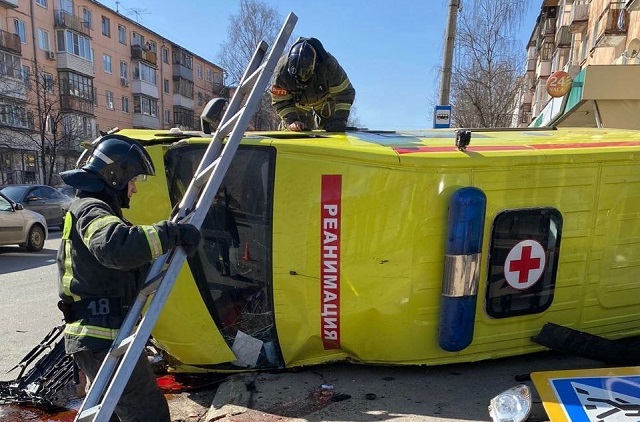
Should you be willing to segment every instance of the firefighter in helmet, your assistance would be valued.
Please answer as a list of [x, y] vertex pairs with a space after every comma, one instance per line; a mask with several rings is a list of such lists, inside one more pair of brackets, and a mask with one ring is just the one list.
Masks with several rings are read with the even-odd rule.
[[285, 128], [294, 131], [300, 131], [318, 128], [334, 132], [344, 131], [346, 127], [352, 105], [355, 98], [355, 90], [351, 84], [347, 75], [334, 56], [326, 51], [320, 41], [314, 38], [300, 38], [291, 48], [288, 54], [281, 56], [275, 70], [276, 79], [271, 89], [272, 103]]
[[[63, 312], [65, 323], [65, 350], [92, 383], [130, 307], [144, 282], [150, 261], [177, 246], [182, 246], [188, 254], [196, 253], [200, 243], [200, 233], [196, 226], [165, 221], [150, 225], [133, 225], [123, 217], [122, 208], [128, 208], [131, 196], [137, 192], [136, 185], [137, 179], [155, 175], [154, 167], [146, 150], [135, 140], [115, 134], [108, 134], [97, 140], [86, 162], [81, 168], [61, 173], [62, 179], [77, 190], [77, 194], [65, 217], [61, 244], [57, 257], [59, 276], [59, 307]], [[144, 353], [140, 357], [114, 412], [121, 421], [170, 421], [168, 405], [164, 396], [158, 387], [149, 361]]]

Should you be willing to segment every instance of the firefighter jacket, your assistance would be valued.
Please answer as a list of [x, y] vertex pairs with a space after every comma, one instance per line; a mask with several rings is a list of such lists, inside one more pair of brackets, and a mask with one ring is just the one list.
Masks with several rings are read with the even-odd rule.
[[128, 309], [133, 303], [144, 281], [150, 261], [176, 246], [179, 239], [179, 230], [175, 223], [167, 221], [152, 225], [141, 225], [133, 226], [123, 218], [118, 206], [93, 197], [84, 197], [75, 200], [66, 214], [61, 244], [57, 257], [59, 276], [59, 305], [65, 316], [65, 347], [68, 354], [83, 350], [98, 350], [108, 348], [114, 340]]
[[280, 119], [284, 120], [287, 124], [303, 120], [299, 114], [313, 110], [320, 119], [321, 126], [334, 119], [341, 120], [346, 125], [355, 96], [355, 91], [346, 73], [335, 58], [325, 50], [320, 41], [314, 38], [308, 38], [307, 41], [315, 48], [317, 56], [316, 68], [312, 77], [305, 85], [300, 85], [294, 77], [290, 75], [287, 68], [288, 60], [288, 55], [284, 55], [280, 58], [275, 71], [275, 82], [271, 89], [272, 103]]

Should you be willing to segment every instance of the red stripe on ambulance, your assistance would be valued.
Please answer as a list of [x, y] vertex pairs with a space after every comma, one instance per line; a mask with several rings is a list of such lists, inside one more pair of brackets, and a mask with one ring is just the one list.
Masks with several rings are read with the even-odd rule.
[[[556, 144], [515, 145], [478, 145], [474, 146], [472, 140], [472, 144], [467, 147], [465, 151], [472, 152], [490, 152], [511, 151], [534, 150], [572, 149], [581, 149], [611, 147], [635, 147], [640, 146], [640, 141], [613, 141], [591, 142], [579, 142]], [[399, 154], [422, 153], [455, 152], [459, 149], [454, 145], [449, 146], [428, 146], [406, 147], [391, 147]]]
[[321, 183], [321, 270], [321, 333], [324, 349], [340, 349], [340, 240], [342, 175], [323, 175]]

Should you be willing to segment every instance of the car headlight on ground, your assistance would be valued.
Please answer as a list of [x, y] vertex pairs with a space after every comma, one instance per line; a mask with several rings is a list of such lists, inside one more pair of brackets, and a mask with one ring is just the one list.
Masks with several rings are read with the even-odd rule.
[[496, 396], [490, 401], [489, 412], [493, 422], [521, 422], [526, 420], [529, 416], [531, 409], [531, 394], [529, 389], [526, 385], [522, 384], [505, 391]]

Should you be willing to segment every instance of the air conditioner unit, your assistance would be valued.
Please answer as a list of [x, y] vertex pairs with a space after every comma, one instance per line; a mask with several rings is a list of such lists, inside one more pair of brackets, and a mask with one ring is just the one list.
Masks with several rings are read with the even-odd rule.
[[51, 60], [54, 60], [55, 58], [55, 53], [52, 51], [47, 51], [46, 54], [47, 58]]
[[125, 87], [128, 87], [129, 85], [129, 80], [127, 78], [123, 77], [121, 77], [121, 85]]

